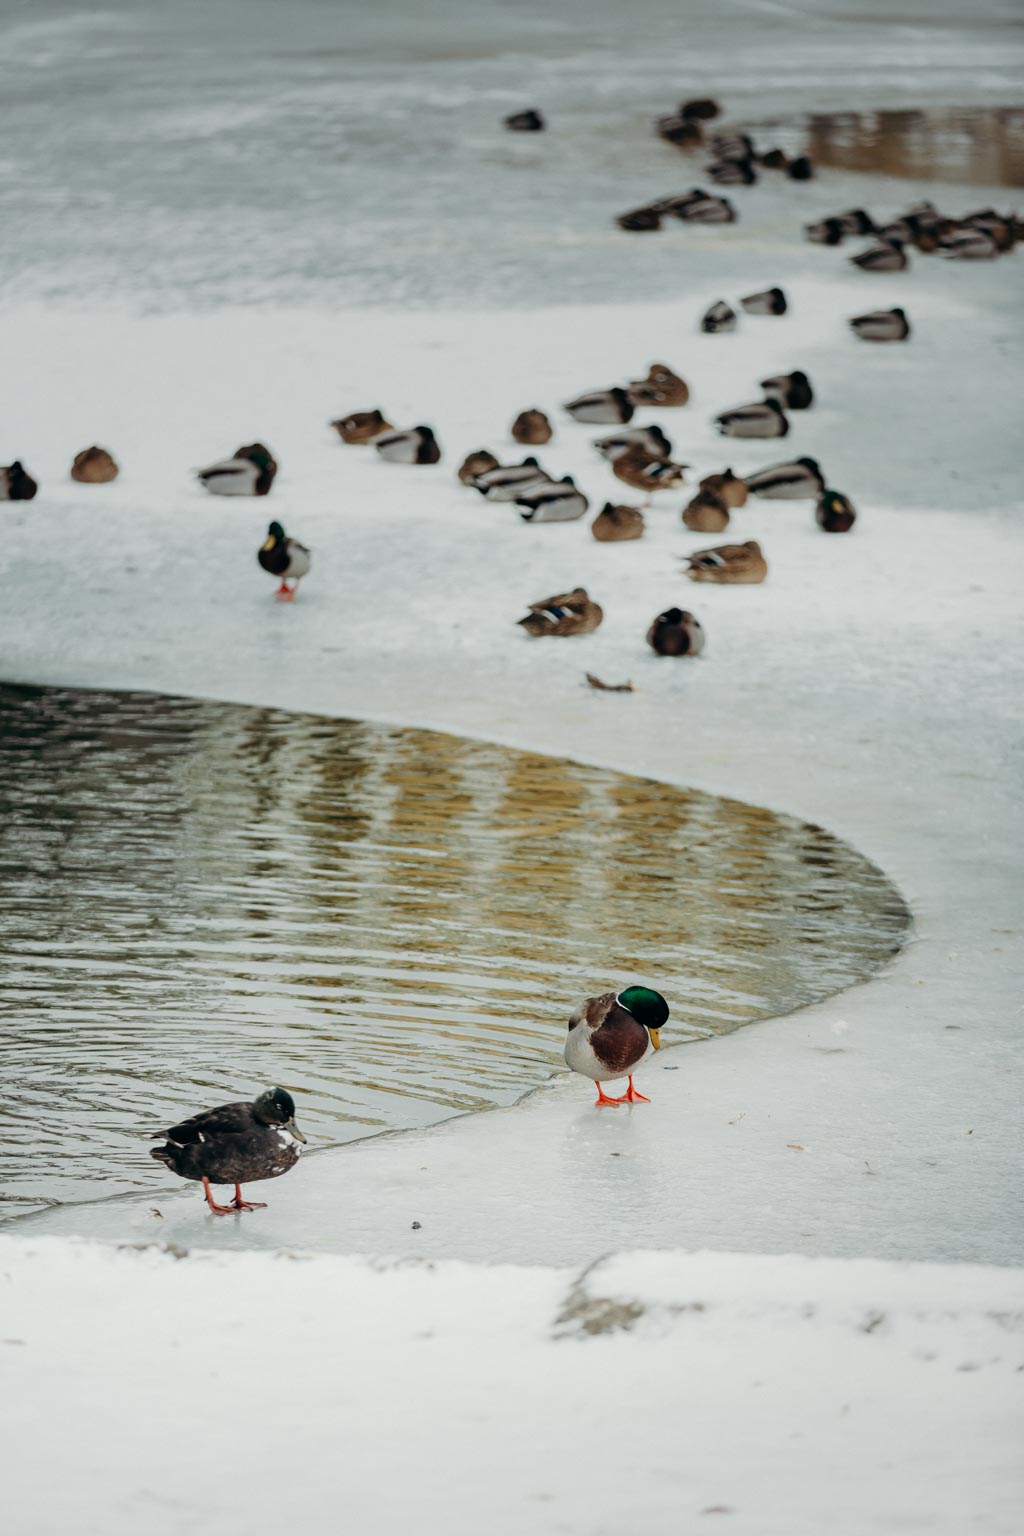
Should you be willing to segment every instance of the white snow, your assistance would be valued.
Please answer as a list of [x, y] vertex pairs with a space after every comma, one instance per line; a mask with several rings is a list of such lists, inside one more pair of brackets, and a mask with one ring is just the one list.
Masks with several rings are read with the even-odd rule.
[[[276, 307], [155, 316], [85, 304], [93, 291], [182, 297], [202, 242], [166, 240], [167, 210], [154, 211], [159, 272], [84, 239], [77, 263], [22, 262], [21, 292], [85, 295], [76, 310], [2, 310], [0, 463], [19, 456], [43, 484], [37, 501], [0, 509], [0, 653], [8, 680], [159, 689], [449, 729], [736, 796], [822, 823], [879, 862], [914, 909], [914, 941], [881, 977], [815, 1008], [654, 1059], [639, 1081], [653, 1104], [597, 1112], [589, 1082], [567, 1077], [513, 1108], [313, 1155], [267, 1191], [271, 1208], [235, 1219], [206, 1215], [196, 1190], [169, 1180], [166, 1198], [75, 1207], [22, 1223], [0, 1242], [3, 1504], [20, 1536], [266, 1530], [674, 1536], [717, 1526], [764, 1536], [1011, 1532], [1019, 1520], [1020, 1271], [1024, 1248], [1013, 1212], [1020, 1155], [1020, 681], [1019, 254], [971, 269], [931, 260], [884, 279], [799, 242], [800, 222], [857, 203], [892, 213], [933, 188], [839, 176], [736, 195], [743, 221], [730, 229], [668, 230], [655, 247], [614, 233], [616, 269], [628, 250], [632, 282], [606, 307], [404, 313], [323, 308], [324, 243], [307, 263], [301, 219], [283, 261], [322, 307], [283, 309], [281, 268], [267, 281]], [[720, 541], [686, 533], [673, 495], [636, 544], [598, 545], [584, 523], [529, 527], [455, 483], [462, 454], [483, 444], [510, 458], [507, 424], [531, 404], [555, 413], [558, 435], [541, 460], [602, 500], [630, 500], [558, 402], [641, 374], [654, 359], [676, 366], [693, 390], [685, 411], [654, 413], [698, 474], [812, 453], [861, 514], [850, 536], [821, 535], [806, 504], [750, 504], [728, 534], [761, 539], [771, 571], [763, 588], [718, 589], [685, 583], [675, 556]], [[1005, 89], [1009, 8], [995, 3], [960, 29], [915, 0], [890, 27], [843, 6], [750, 5], [757, 27], [701, 11], [700, 45], [736, 65], [748, 106], [759, 100], [768, 40], [775, 97], [837, 98], [843, 71], [867, 58], [876, 100], [984, 100]], [[806, 369], [820, 397], [782, 445], [719, 441], [711, 417], [755, 395], [761, 376]], [[397, 425], [433, 424], [446, 454], [438, 468], [404, 469], [336, 441], [327, 419], [379, 404]], [[283, 466], [268, 501], [214, 502], [187, 470], [261, 437]], [[531, 642], [514, 627], [526, 602], [582, 583], [606, 608], [603, 628], [581, 641]], [[271, 516], [315, 550], [296, 604], [276, 607], [255, 555]], [[650, 618], [673, 602], [694, 608], [709, 635], [700, 663], [658, 661], [642, 643]], [[707, 304], [779, 283], [791, 301], [784, 320], [743, 317], [735, 336], [695, 333]], [[211, 292], [258, 292], [269, 249], [234, 236], [217, 240]], [[915, 328], [908, 346], [869, 347], [848, 334], [847, 316], [900, 302]], [[72, 454], [94, 440], [116, 453], [123, 476], [108, 488], [69, 482]], [[537, 247], [552, 269], [601, 263], [610, 235], [582, 232]], [[67, 1234], [277, 1251], [164, 1254], [65, 1241]], [[648, 161], [636, 173], [637, 200], [691, 184], [689, 168]], [[944, 186], [933, 194], [956, 211], [1010, 195]], [[34, 254], [54, 236], [46, 219], [9, 226]], [[629, 695], [589, 692], [583, 670], [637, 685]], [[664, 287], [666, 252], [678, 253], [673, 300], [643, 302]], [[493, 282], [522, 259], [495, 241]], [[584, 85], [601, 110], [601, 74], [589, 61]], [[427, 260], [447, 260], [434, 229]], [[542, 68], [563, 69], [565, 40]]]
[[191, 1254], [0, 1238], [3, 1319], [0, 1439], [5, 1451], [4, 1504], [19, 1536], [104, 1536], [112, 1530], [243, 1536], [252, 1530], [448, 1533], [452, 1536], [554, 1532], [567, 1536], [667, 1536], [718, 1528], [754, 1536], [845, 1536], [916, 1531], [1011, 1536], [1023, 1491], [1018, 1446], [1022, 1305], [1020, 1275], [1002, 1269], [692, 1254], [624, 1253], [582, 1271], [377, 1262], [324, 1256]]

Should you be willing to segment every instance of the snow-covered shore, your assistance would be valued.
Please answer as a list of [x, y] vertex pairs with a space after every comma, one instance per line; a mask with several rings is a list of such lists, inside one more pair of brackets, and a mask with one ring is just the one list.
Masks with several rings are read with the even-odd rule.
[[1, 1435], [5, 1456], [4, 1500], [19, 1536], [104, 1536], [112, 1530], [240, 1536], [252, 1530], [444, 1531], [453, 1536], [558, 1532], [566, 1536], [663, 1536], [718, 1527], [759, 1536], [864, 1536], [865, 1532], [1013, 1533], [1022, 1490], [1016, 1419], [1021, 1379], [1021, 1277], [1002, 1269], [692, 1254], [625, 1253], [581, 1271], [369, 1262], [323, 1256], [187, 1254], [0, 1238], [3, 1307]]

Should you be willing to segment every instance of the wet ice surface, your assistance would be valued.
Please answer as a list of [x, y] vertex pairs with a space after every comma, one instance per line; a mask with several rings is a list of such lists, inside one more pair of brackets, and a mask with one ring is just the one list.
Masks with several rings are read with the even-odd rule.
[[6, 1211], [166, 1184], [166, 1172], [147, 1157], [146, 1135], [194, 1110], [283, 1082], [297, 1094], [302, 1125], [317, 1146], [438, 1120], [453, 1112], [510, 1103], [559, 1067], [565, 1018], [578, 998], [639, 977], [655, 978], [675, 1009], [667, 1041], [723, 1032], [819, 999], [869, 974], [902, 944], [909, 916], [895, 888], [874, 866], [821, 828], [730, 800], [560, 760], [432, 733], [156, 695], [0, 688], [0, 785], [7, 807], [0, 834], [5, 889], [0, 938], [7, 960], [0, 1027], [0, 1101], [15, 1133], [4, 1149]]
[[[613, 227], [615, 213], [701, 181], [708, 154], [685, 155], [654, 138], [653, 120], [693, 91], [718, 93], [732, 122], [789, 121], [807, 112], [1018, 100], [1019, 41], [1012, 6], [991, 5], [965, 38], [954, 6], [949, 27], [932, 0], [907, 0], [898, 23], [880, 26], [849, 0], [819, 0], [805, 12], [752, 0], [645, 0], [625, 8], [611, 0], [533, 1], [507, 6], [458, 0], [424, 6], [409, 0], [380, 7], [324, 0], [159, 4], [152, 0], [121, 0], [98, 9], [38, 0], [0, 18], [0, 264], [9, 298], [201, 308], [229, 303], [432, 306], [448, 303], [511, 306], [676, 294], [685, 250], [679, 242], [626, 234]], [[780, 232], [824, 211], [819, 189], [774, 179], [769, 200]], [[533, 103], [549, 117], [547, 133], [511, 134], [500, 126], [507, 112]]]

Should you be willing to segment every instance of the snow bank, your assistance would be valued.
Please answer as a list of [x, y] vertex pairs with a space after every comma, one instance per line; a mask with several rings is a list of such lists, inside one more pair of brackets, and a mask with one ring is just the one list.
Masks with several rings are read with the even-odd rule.
[[3, 1307], [1, 1435], [6, 1454], [5, 1501], [19, 1535], [211, 1532], [234, 1536], [256, 1529], [398, 1533], [412, 1528], [451, 1533], [674, 1536], [717, 1524], [756, 1536], [862, 1536], [865, 1531], [1014, 1532], [1022, 1489], [1014, 1415], [1021, 1387], [1021, 1276], [998, 1269], [753, 1258], [722, 1253], [618, 1255], [581, 1271], [372, 1262], [283, 1252], [275, 1257], [124, 1248], [0, 1238]]

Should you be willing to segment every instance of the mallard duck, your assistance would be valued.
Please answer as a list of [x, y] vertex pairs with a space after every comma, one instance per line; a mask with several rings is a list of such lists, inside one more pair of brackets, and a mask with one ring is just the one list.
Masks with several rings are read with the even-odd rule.
[[627, 505], [617, 505], [606, 502], [604, 506], [591, 525], [592, 537], [601, 542], [610, 542], [634, 540], [642, 537], [645, 530], [645, 521], [642, 512], [639, 508]]
[[721, 532], [728, 526], [730, 519], [729, 507], [718, 493], [712, 490], [701, 489], [682, 511], [682, 520], [685, 526], [692, 531], [711, 533]]
[[786, 167], [786, 173], [789, 178], [795, 181], [806, 181], [812, 179], [814, 175], [814, 168], [812, 160], [806, 155], [791, 158]]
[[688, 465], [676, 463], [671, 460], [649, 455], [639, 445], [635, 445], [611, 461], [614, 475], [632, 488], [645, 492], [649, 499], [656, 491], [678, 489], [685, 481], [685, 471]]
[[759, 584], [766, 579], [768, 568], [759, 544], [755, 540], [739, 544], [729, 544], [693, 553], [687, 557], [688, 567], [685, 573], [694, 582], [721, 584]]
[[843, 234], [852, 236], [865, 235], [871, 235], [877, 233], [875, 222], [865, 210], [860, 208], [846, 210], [833, 216]]
[[656, 126], [659, 137], [681, 149], [698, 148], [704, 142], [704, 133], [699, 121], [679, 113], [674, 113], [658, 119]]
[[773, 399], [738, 407], [721, 413], [715, 419], [715, 426], [720, 435], [741, 438], [774, 438], [787, 436], [790, 424], [780, 405]]
[[758, 176], [752, 160], [747, 158], [737, 158], [735, 159], [725, 159], [711, 163], [706, 168], [708, 174], [716, 185], [724, 186], [741, 185], [749, 186], [757, 184]]
[[476, 450], [467, 455], [458, 471], [458, 479], [467, 486], [473, 486], [478, 477], [488, 471], [500, 467], [499, 459], [487, 450]]
[[745, 477], [748, 490], [753, 495], [770, 499], [816, 499], [821, 495], [825, 483], [817, 461], [810, 457], [805, 456], [795, 460], [773, 465]]
[[485, 470], [474, 479], [472, 485], [487, 499], [493, 501], [514, 501], [519, 490], [538, 481], [550, 482], [551, 477], [543, 470], [535, 456], [527, 456], [519, 465], [498, 465], [492, 469]]
[[911, 329], [904, 310], [898, 307], [890, 310], [870, 312], [850, 319], [849, 324], [857, 336], [865, 340], [875, 342], [890, 342], [906, 340], [910, 336]]
[[394, 430], [392, 424], [386, 419], [381, 411], [376, 410], [355, 412], [346, 417], [332, 421], [331, 424], [345, 443], [352, 445], [364, 445], [383, 433]]
[[[660, 1030], [669, 1018], [669, 1005], [660, 993], [643, 986], [630, 986], [618, 994], [611, 992], [584, 1000], [569, 1019], [563, 1058], [571, 1070], [592, 1080], [598, 1088], [597, 1106], [651, 1101], [634, 1088], [633, 1075], [644, 1060], [660, 1047]], [[620, 1098], [605, 1096], [602, 1083], [628, 1076], [628, 1090]]]
[[692, 188], [686, 193], [674, 194], [655, 201], [648, 205], [653, 210], [659, 213], [673, 216], [680, 219], [684, 219], [688, 208], [707, 200], [711, 195], [703, 188]]
[[[311, 563], [311, 551], [296, 539], [286, 537], [282, 524], [275, 521], [270, 523], [267, 537], [258, 552], [258, 560], [261, 567], [269, 573], [280, 578], [280, 585], [274, 595], [280, 601], [292, 601], [296, 595], [299, 580], [308, 573]], [[294, 585], [289, 589], [287, 578], [292, 578]]]
[[634, 414], [634, 407], [624, 389], [614, 387], [609, 389], [588, 392], [565, 404], [563, 408], [577, 421], [598, 424], [626, 424]]
[[[150, 1148], [150, 1155], [183, 1178], [202, 1183], [210, 1211], [217, 1216], [265, 1207], [265, 1203], [244, 1201], [240, 1184], [276, 1178], [288, 1172], [297, 1162], [306, 1139], [295, 1123], [295, 1103], [289, 1091], [279, 1087], [263, 1091], [252, 1103], [237, 1102], [206, 1110], [159, 1134], [167, 1138], [165, 1146]], [[234, 1184], [235, 1198], [224, 1207], [213, 1199], [211, 1184]]]
[[551, 440], [553, 433], [549, 419], [543, 411], [533, 408], [523, 411], [518, 415], [511, 428], [511, 436], [516, 442], [526, 445], [543, 445]]
[[32, 500], [38, 491], [38, 484], [25, 469], [20, 461], [15, 461], [7, 467], [0, 466], [0, 501], [13, 500]]
[[909, 265], [902, 241], [898, 239], [882, 240], [850, 258], [850, 262], [865, 271], [886, 273], [905, 270]]
[[673, 408], [685, 406], [689, 398], [689, 390], [685, 381], [666, 365], [654, 362], [650, 367], [646, 379], [632, 381], [627, 387], [628, 396], [635, 406], [647, 405]]
[[278, 466], [269, 449], [261, 442], [240, 447], [231, 458], [215, 463], [197, 472], [197, 477], [208, 492], [224, 496], [262, 496], [268, 494], [276, 476]]
[[835, 217], [830, 217], [804, 225], [805, 236], [810, 242], [831, 246], [839, 245], [845, 237], [846, 233], [839, 219]]
[[960, 226], [941, 237], [938, 242], [939, 254], [946, 259], [962, 260], [994, 259], [999, 253], [999, 249], [992, 235], [983, 229], [972, 226]]
[[704, 120], [710, 120], [720, 115], [721, 109], [718, 103], [712, 98], [695, 98], [684, 100], [680, 105], [678, 109], [680, 115], [691, 119]]
[[653, 457], [671, 457], [672, 445], [670, 440], [660, 427], [654, 426], [628, 428], [595, 440], [593, 445], [604, 459], [613, 460], [634, 446], [639, 446]]
[[781, 148], [775, 147], [766, 151], [758, 153], [756, 159], [764, 169], [783, 171], [787, 170], [789, 162], [789, 157]]
[[730, 466], [723, 472], [704, 477], [699, 483], [699, 489], [703, 492], [709, 492], [715, 495], [723, 502], [727, 509], [739, 508], [745, 505], [748, 497], [746, 481], [734, 473]]
[[1013, 218], [999, 214], [993, 209], [986, 209], [965, 216], [961, 221], [962, 226], [975, 228], [988, 235], [993, 241], [1000, 252], [1008, 251], [1016, 244], [1018, 237]]
[[757, 292], [742, 298], [740, 302], [743, 309], [747, 314], [777, 316], [785, 314], [788, 308], [786, 296], [781, 288], [775, 287], [769, 290]]
[[516, 623], [534, 637], [567, 637], [587, 634], [598, 628], [603, 619], [603, 609], [590, 599], [586, 589], [580, 587], [568, 593], [559, 594], [529, 605], [530, 612]]
[[704, 193], [698, 198], [690, 199], [668, 210], [676, 217], [684, 221], [702, 224], [715, 224], [736, 222], [737, 216], [734, 208], [728, 199]]
[[706, 334], [716, 334], [734, 331], [737, 326], [738, 318], [734, 310], [724, 301], [717, 301], [703, 315], [700, 325], [701, 331]]
[[616, 224], [625, 231], [638, 232], [657, 231], [661, 229], [662, 219], [662, 213], [654, 208], [646, 206], [628, 211], [616, 217]]
[[800, 410], [809, 408], [813, 402], [814, 397], [809, 378], [801, 371], [796, 371], [790, 374], [775, 376], [759, 381], [767, 399], [776, 401], [780, 405], [792, 410]]
[[525, 109], [505, 117], [504, 126], [511, 131], [526, 132], [542, 131], [545, 127], [545, 121], [541, 113], [535, 109]]
[[856, 511], [851, 501], [843, 494], [833, 490], [825, 489], [819, 498], [816, 509], [816, 521], [823, 530], [832, 533], [842, 533], [849, 531], [856, 519]]
[[647, 642], [658, 655], [670, 657], [698, 657], [704, 650], [705, 638], [702, 626], [692, 613], [673, 607], [656, 616], [647, 633]]
[[373, 438], [373, 445], [382, 458], [390, 462], [412, 465], [431, 465], [439, 462], [442, 455], [432, 428], [422, 425], [413, 428], [382, 433]]
[[111, 454], [106, 450], [95, 445], [80, 452], [76, 455], [69, 474], [74, 481], [82, 483], [109, 483], [118, 477], [119, 467]]
[[514, 499], [524, 521], [534, 523], [553, 522], [575, 520], [583, 516], [589, 506], [589, 500], [576, 486], [572, 476], [566, 476], [560, 481], [550, 481], [520, 487]]
[[710, 147], [717, 160], [751, 160], [755, 152], [755, 147], [751, 138], [744, 133], [720, 133], [712, 137]]

